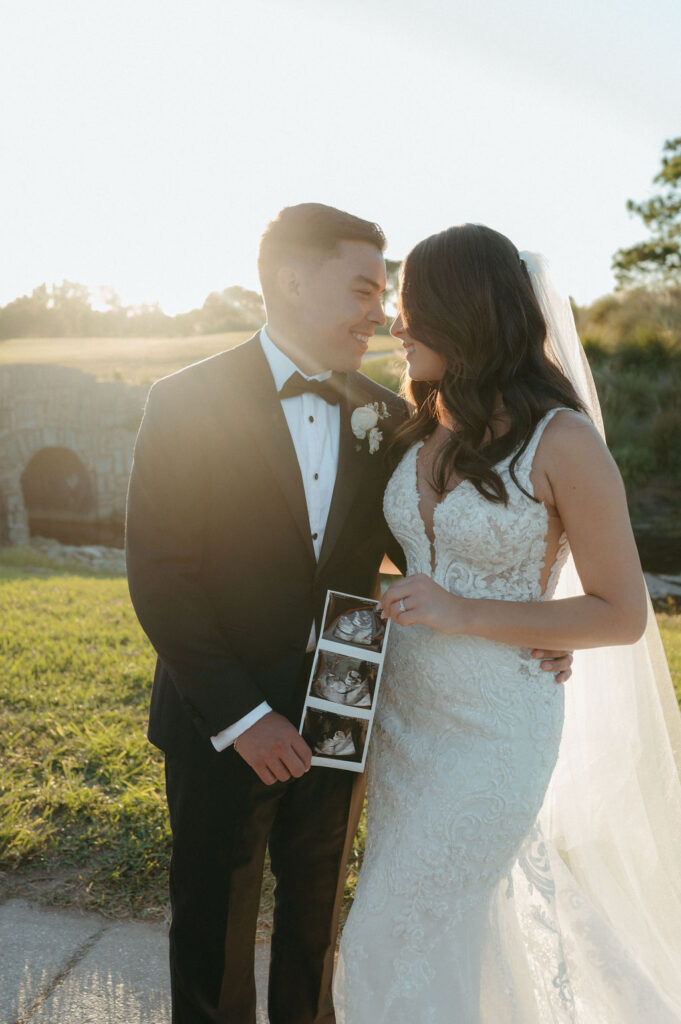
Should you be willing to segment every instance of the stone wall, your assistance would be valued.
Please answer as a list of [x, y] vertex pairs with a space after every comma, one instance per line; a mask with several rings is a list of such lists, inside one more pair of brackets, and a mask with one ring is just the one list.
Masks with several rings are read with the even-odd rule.
[[[26, 544], [34, 525], [53, 520], [55, 530], [47, 535], [76, 543], [119, 543], [122, 536], [127, 482], [134, 446], [148, 387], [130, 387], [120, 382], [99, 382], [92, 376], [75, 369], [44, 365], [0, 365], [0, 543]], [[41, 499], [42, 508], [27, 508], [26, 493], [35, 495], [36, 472], [47, 474], [40, 494], [54, 493], [54, 500]], [[52, 479], [48, 478], [51, 462], [55, 467]], [[69, 488], [74, 491], [70, 508]]]

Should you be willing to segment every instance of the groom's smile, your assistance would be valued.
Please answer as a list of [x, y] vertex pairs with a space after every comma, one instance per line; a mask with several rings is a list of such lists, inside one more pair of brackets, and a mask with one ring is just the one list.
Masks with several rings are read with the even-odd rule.
[[366, 334], [362, 334], [355, 332], [351, 332], [354, 338], [368, 347], [368, 343], [372, 333]]
[[381, 251], [367, 241], [341, 241], [327, 259], [298, 262], [290, 271], [286, 281], [290, 289], [287, 296], [288, 320], [285, 331], [280, 330], [277, 336], [295, 337], [297, 353], [294, 359], [302, 371], [309, 374], [330, 370], [344, 372], [358, 369], [375, 330], [386, 322], [382, 304], [382, 295], [386, 287], [385, 265]]

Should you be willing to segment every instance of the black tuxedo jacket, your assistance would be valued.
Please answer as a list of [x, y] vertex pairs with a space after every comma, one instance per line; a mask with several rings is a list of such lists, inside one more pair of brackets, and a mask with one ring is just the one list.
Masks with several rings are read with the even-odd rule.
[[[386, 550], [400, 566], [402, 555], [386, 526], [381, 502], [389, 471], [385, 453], [390, 435], [408, 414], [404, 401], [357, 372], [341, 377], [341, 427], [337, 477], [319, 561], [315, 560], [301, 473], [269, 366], [256, 335], [247, 342], [158, 381], [151, 389], [136, 445], [128, 496], [126, 539], [129, 587], [135, 610], [158, 655], [151, 702], [149, 739], [163, 750], [174, 753], [203, 742], [265, 701], [297, 725], [301, 707], [300, 671], [313, 617], [318, 631], [327, 588], [368, 597], [376, 592], [378, 568]], [[351, 433], [350, 416], [356, 406], [385, 401], [391, 416], [379, 424], [384, 436], [379, 453], [369, 454], [367, 440], [360, 442]]]

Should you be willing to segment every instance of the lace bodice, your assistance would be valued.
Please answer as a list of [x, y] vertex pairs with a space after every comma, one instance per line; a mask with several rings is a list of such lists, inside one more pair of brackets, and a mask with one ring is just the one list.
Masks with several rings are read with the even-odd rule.
[[[389, 481], [384, 498], [384, 512], [389, 526], [404, 550], [407, 558], [407, 574], [425, 573], [450, 592], [465, 597], [528, 601], [551, 597], [569, 550], [567, 540], [563, 533], [547, 584], [542, 593], [541, 577], [546, 555], [546, 539], [549, 515], [545, 505], [532, 500], [514, 483], [509, 470], [512, 454], [495, 466], [507, 486], [509, 497], [508, 505], [492, 503], [479, 494], [469, 480], [462, 481], [435, 507], [433, 521], [434, 543], [434, 571], [431, 571], [431, 545], [420, 513], [417, 479], [417, 457], [423, 442], [419, 442], [407, 451]], [[544, 429], [559, 409], [552, 409], [539, 422], [527, 448], [514, 467], [517, 480], [530, 494], [534, 494], [531, 478], [532, 464]]]

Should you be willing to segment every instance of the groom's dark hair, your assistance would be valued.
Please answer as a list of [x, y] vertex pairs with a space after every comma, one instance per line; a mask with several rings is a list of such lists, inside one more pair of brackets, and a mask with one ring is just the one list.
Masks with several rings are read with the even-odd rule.
[[265, 296], [273, 283], [278, 269], [296, 256], [314, 257], [322, 260], [332, 258], [342, 241], [362, 241], [370, 243], [383, 252], [386, 246], [386, 238], [379, 225], [332, 207], [317, 203], [305, 203], [284, 208], [267, 226], [260, 241], [257, 265], [261, 285]]

